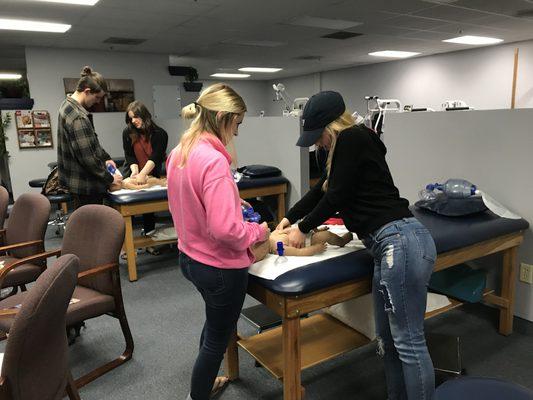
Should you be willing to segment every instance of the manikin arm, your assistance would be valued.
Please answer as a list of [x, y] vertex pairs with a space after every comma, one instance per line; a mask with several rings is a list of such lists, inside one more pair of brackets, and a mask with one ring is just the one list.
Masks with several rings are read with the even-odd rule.
[[325, 243], [320, 243], [309, 246], [301, 248], [297, 248], [289, 246], [284, 246], [284, 255], [289, 256], [312, 256], [321, 253], [325, 251], [327, 246]]

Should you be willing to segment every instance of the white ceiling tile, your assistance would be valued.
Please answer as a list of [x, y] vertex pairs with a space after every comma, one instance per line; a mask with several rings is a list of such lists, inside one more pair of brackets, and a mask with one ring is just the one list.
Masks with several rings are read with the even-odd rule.
[[441, 32], [437, 32], [420, 30], [421, 31], [415, 31], [407, 33], [402, 35], [402, 37], [407, 38], [423, 40], [428, 41], [441, 41], [449, 38], [449, 34]]
[[452, 6], [468, 8], [466, 9], [482, 10], [486, 12], [503, 15], [514, 16], [518, 10], [533, 9], [533, 3], [522, 0], [459, 0]]
[[469, 9], [451, 6], [437, 6], [429, 9], [418, 11], [411, 14], [413, 15], [448, 22], [460, 22], [488, 15], [487, 13], [479, 10], [471, 10]]
[[[289, 1], [283, 0], [102, 0], [93, 7], [73, 7], [33, 2], [29, 0], [0, 0], [0, 16], [36, 16], [59, 22], [72, 23], [72, 29], [64, 35], [5, 31], [0, 33], [0, 56], [9, 46], [45, 46], [67, 48], [113, 50], [129, 52], [144, 52], [181, 55], [185, 63], [197, 67], [203, 78], [221, 68], [230, 70], [251, 63], [283, 67], [282, 76], [294, 75], [375, 62], [367, 53], [382, 49], [421, 51], [424, 55], [458, 50], [466, 47], [451, 45], [441, 41], [458, 34], [474, 34], [500, 37], [506, 41], [533, 39], [533, 20], [513, 18], [518, 10], [533, 6], [524, 0], [459, 0], [447, 6], [424, 0], [295, 0]], [[344, 41], [320, 38], [333, 31], [329, 29], [287, 25], [288, 21], [302, 15], [324, 18], [356, 21], [364, 24], [346, 30], [364, 34]], [[111, 36], [146, 39], [145, 43], [135, 46], [110, 45], [101, 42]], [[221, 44], [228, 41], [269, 41], [285, 43], [277, 48]], [[295, 60], [300, 56], [321, 56], [320, 60]], [[23, 59], [24, 55], [20, 53], [8, 58]]]
[[404, 15], [384, 20], [384, 24], [393, 26], [401, 28], [406, 28], [418, 30], [428, 30], [433, 29], [437, 27], [442, 24], [442, 22], [430, 18], [426, 18], [418, 16], [410, 15]]

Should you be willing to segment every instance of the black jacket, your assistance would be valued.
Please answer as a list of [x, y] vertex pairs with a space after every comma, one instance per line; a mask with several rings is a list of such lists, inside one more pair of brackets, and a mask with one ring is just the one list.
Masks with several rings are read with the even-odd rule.
[[338, 211], [348, 230], [357, 234], [359, 238], [364, 238], [382, 226], [395, 220], [413, 216], [408, 208], [408, 201], [400, 197], [399, 192], [394, 183], [385, 159], [386, 147], [375, 133], [364, 126], [359, 125], [344, 130], [338, 136], [333, 156], [327, 190], [324, 194], [321, 188], [326, 178], [326, 175], [297, 203], [291, 209], [286, 216], [292, 224], [303, 217], [298, 227], [302, 232], [306, 233], [320, 225]]
[[[152, 148], [152, 155], [148, 158], [156, 164], [151, 174], [151, 176], [160, 177], [163, 165], [166, 159], [166, 150], [168, 142], [168, 136], [166, 131], [158, 126], [154, 125], [154, 129], [151, 135], [150, 141]], [[130, 166], [133, 164], [139, 164], [133, 149], [133, 144], [130, 135], [130, 130], [127, 126], [123, 131], [123, 147], [125, 155], [125, 164], [123, 168], [123, 172], [124, 176], [129, 176], [131, 173]]]

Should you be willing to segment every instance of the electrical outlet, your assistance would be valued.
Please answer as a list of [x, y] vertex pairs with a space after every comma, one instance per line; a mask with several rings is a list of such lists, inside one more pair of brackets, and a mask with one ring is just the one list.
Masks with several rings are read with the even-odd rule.
[[521, 263], [520, 268], [520, 278], [519, 276], [520, 281], [531, 284], [533, 284], [533, 265], [524, 263]]

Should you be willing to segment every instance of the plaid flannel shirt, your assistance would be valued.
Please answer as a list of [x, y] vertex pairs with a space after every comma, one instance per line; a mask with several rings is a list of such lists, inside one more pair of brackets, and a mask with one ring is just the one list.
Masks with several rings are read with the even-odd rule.
[[73, 194], [90, 195], [104, 193], [113, 181], [113, 177], [106, 169], [105, 161], [111, 159], [109, 155], [100, 144], [92, 123], [89, 112], [69, 96], [61, 105], [59, 110], [58, 131], [58, 172], [60, 184], [65, 187]]

